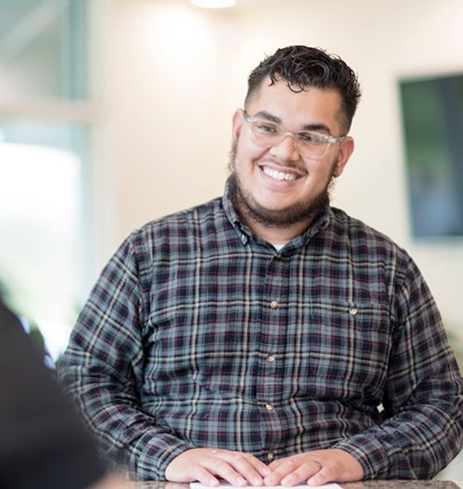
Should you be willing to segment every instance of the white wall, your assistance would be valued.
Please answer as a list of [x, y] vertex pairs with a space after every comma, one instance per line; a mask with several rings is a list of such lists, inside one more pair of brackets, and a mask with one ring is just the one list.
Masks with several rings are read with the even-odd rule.
[[107, 177], [112, 183], [112, 193], [101, 199], [110, 206], [114, 232], [100, 258], [102, 262], [132, 229], [154, 218], [204, 201], [221, 194], [225, 180], [230, 140], [230, 122], [234, 109], [242, 104], [248, 73], [263, 57], [282, 45], [302, 43], [320, 46], [341, 56], [358, 72], [364, 93], [352, 130], [357, 149], [335, 191], [333, 203], [389, 235], [410, 252], [422, 269], [449, 324], [463, 326], [463, 305], [460, 282], [463, 275], [463, 239], [439, 243], [416, 243], [410, 239], [397, 82], [401, 76], [463, 72], [463, 36], [461, 32], [462, 0], [389, 0], [385, 2], [366, 0], [240, 0], [237, 9], [208, 11], [189, 6], [186, 0], [109, 0], [106, 19], [106, 46], [101, 66], [104, 117], [111, 150]]

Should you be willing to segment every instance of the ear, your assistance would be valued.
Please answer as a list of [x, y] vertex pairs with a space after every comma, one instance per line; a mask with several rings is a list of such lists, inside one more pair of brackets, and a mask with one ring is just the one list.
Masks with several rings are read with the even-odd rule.
[[232, 136], [233, 142], [237, 140], [243, 124], [243, 109], [237, 109], [234, 114], [233, 116], [232, 123]]
[[341, 144], [338, 151], [336, 168], [335, 169], [334, 176], [337, 177], [341, 176], [348, 161], [354, 150], [354, 139], [348, 135]]

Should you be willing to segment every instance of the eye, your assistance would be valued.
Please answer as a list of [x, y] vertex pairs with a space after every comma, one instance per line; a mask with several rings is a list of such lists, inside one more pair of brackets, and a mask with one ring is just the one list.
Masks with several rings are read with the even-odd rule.
[[255, 121], [254, 126], [259, 132], [267, 134], [275, 134], [279, 133], [277, 125], [274, 124], [269, 122], [261, 121]]
[[318, 134], [314, 132], [298, 132], [297, 135], [298, 140], [299, 140], [304, 143], [319, 144], [326, 142], [325, 138], [322, 134]]
[[315, 132], [306, 131], [302, 131], [297, 133], [297, 139], [303, 143], [316, 144], [321, 144], [326, 143], [326, 136], [322, 134], [319, 134]]

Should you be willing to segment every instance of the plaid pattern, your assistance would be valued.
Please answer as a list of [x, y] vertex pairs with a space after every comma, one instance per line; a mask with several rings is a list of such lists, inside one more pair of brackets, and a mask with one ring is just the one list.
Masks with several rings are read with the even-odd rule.
[[203, 205], [150, 223], [130, 235], [106, 266], [77, 322], [59, 370], [66, 388], [76, 397], [89, 424], [102, 441], [111, 459], [126, 464], [137, 480], [164, 479], [164, 470], [173, 458], [191, 447], [218, 447], [251, 453], [264, 461], [316, 449], [334, 447], [346, 450], [361, 462], [367, 478], [430, 478], [457, 454], [463, 443], [462, 380], [446, 339], [436, 305], [416, 265], [405, 252], [383, 236], [339, 210], [328, 208], [306, 232], [277, 252], [271, 245], [254, 237], [239, 220], [226, 196]]

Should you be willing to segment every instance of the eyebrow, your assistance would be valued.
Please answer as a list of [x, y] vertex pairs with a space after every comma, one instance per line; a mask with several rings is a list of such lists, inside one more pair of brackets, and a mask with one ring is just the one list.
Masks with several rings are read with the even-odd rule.
[[[307, 124], [302, 127], [301, 130], [309, 131], [320, 132], [331, 134], [330, 128], [326, 125], [321, 123], [315, 123], [311, 124]], [[266, 111], [259, 111], [252, 117], [262, 118], [269, 121], [279, 124], [282, 122], [280, 118]]]
[[263, 118], [270, 121], [277, 123], [281, 123], [281, 119], [276, 116], [272, 115], [271, 113], [264, 111], [259, 111], [253, 116], [259, 118]]

